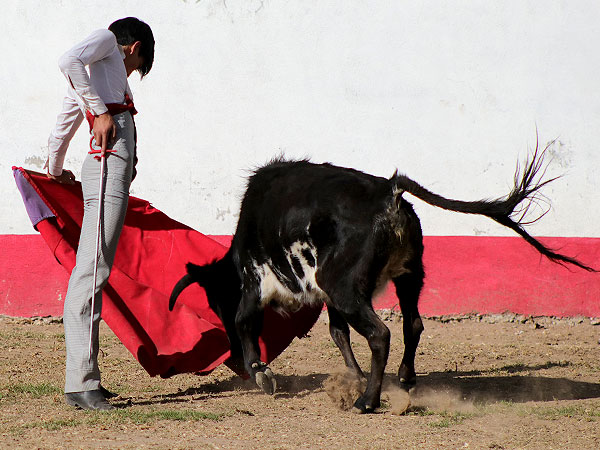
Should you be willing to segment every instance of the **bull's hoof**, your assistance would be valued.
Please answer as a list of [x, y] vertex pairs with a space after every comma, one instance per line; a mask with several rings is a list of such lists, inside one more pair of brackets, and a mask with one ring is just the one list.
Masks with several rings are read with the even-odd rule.
[[375, 405], [371, 405], [366, 403], [366, 401], [363, 397], [359, 397], [361, 398], [357, 399], [353, 406], [352, 411], [354, 413], [359, 414], [363, 414], [374, 413], [377, 408], [379, 404]]
[[415, 387], [416, 383], [416, 378], [407, 381], [407, 380], [403, 378], [399, 378], [399, 387], [403, 390], [407, 392], [408, 392], [413, 388]]
[[412, 388], [416, 385], [416, 374], [413, 370], [409, 370], [405, 365], [401, 365], [398, 371], [398, 377], [399, 383], [401, 388], [408, 392]]
[[274, 394], [277, 388], [277, 384], [273, 373], [269, 367], [265, 363], [261, 362], [254, 362], [251, 366], [256, 384], [266, 393], [270, 395]]
[[268, 367], [263, 371], [255, 373], [255, 378], [256, 384], [267, 394], [272, 395], [276, 392], [277, 384], [275, 378], [272, 372]]

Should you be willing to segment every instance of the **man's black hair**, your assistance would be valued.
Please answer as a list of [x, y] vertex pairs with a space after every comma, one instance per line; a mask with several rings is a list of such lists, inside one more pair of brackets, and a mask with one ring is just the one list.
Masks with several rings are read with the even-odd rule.
[[114, 22], [107, 28], [116, 36], [118, 45], [124, 46], [132, 44], [137, 41], [141, 42], [139, 54], [143, 59], [143, 63], [137, 70], [140, 74], [142, 78], [149, 73], [152, 67], [154, 58], [154, 47], [155, 43], [152, 31], [149, 25], [142, 21], [134, 17], [127, 17]]

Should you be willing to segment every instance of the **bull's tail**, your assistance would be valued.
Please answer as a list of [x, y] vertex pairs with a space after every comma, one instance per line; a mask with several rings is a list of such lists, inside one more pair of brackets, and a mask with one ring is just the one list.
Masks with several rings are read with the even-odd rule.
[[[454, 200], [445, 198], [428, 190], [404, 175], [394, 174], [391, 180], [399, 196], [405, 191], [430, 204], [447, 210], [469, 214], [474, 214], [487, 216], [498, 223], [515, 231], [527, 242], [542, 254], [554, 262], [561, 264], [571, 264], [589, 271], [597, 271], [574, 258], [557, 253], [547, 247], [533, 237], [524, 229], [524, 225], [535, 222], [545, 214], [528, 222], [524, 222], [524, 217], [528, 212], [532, 202], [538, 201], [538, 191], [545, 185], [557, 178], [542, 180], [544, 173], [544, 156], [550, 144], [542, 151], [538, 152], [537, 146], [531, 160], [527, 160], [522, 175], [518, 166], [514, 180], [515, 184], [511, 192], [506, 197], [494, 200], [464, 201]], [[515, 221], [513, 216], [519, 216]]]
[[170, 296], [169, 303], [169, 311], [172, 311], [177, 299], [183, 290], [195, 282], [200, 281], [196, 275], [196, 270], [199, 266], [191, 263], [187, 263], [186, 268], [188, 273], [183, 276], [177, 283], [174, 288]]

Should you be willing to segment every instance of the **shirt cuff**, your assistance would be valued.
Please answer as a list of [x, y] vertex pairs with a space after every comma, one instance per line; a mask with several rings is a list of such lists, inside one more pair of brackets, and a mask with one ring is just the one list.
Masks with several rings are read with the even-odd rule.
[[100, 102], [97, 103], [93, 105], [90, 105], [90, 111], [94, 116], [98, 116], [107, 112], [108, 112], [108, 108], [106, 107], [104, 103]]
[[48, 173], [53, 176], [57, 177], [61, 175], [63, 171], [63, 162], [52, 161], [51, 157], [48, 166]]
[[48, 174], [55, 176], [60, 176], [63, 171], [64, 161], [66, 154], [66, 149], [64, 148], [63, 141], [60, 140], [51, 135], [48, 141], [49, 145], [48, 164]]

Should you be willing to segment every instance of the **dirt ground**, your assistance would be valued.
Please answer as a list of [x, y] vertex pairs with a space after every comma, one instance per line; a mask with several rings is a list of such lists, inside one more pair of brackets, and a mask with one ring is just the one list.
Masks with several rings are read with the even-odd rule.
[[[584, 318], [576, 319], [528, 318], [513, 315], [427, 318], [417, 357], [418, 386], [410, 394], [411, 407], [401, 415], [402, 393], [397, 386], [395, 374], [402, 356], [402, 333], [397, 314], [381, 312], [392, 332], [392, 346], [386, 373], [383, 407], [377, 414], [359, 415], [340, 409], [322, 386], [331, 375], [342, 373], [343, 360], [329, 337], [326, 314], [322, 316], [308, 337], [294, 342], [271, 366], [277, 377], [279, 388], [274, 396], [266, 396], [249, 381], [243, 381], [223, 366], [208, 376], [180, 375], [170, 379], [150, 378], [105, 325], [101, 327], [101, 365], [104, 385], [121, 395], [113, 402], [120, 408], [108, 413], [85, 412], [66, 406], [63, 400], [64, 335], [61, 320], [0, 318], [0, 448], [171, 449], [294, 449], [298, 448], [407, 449], [599, 449], [600, 441], [600, 320]], [[365, 340], [353, 333], [353, 347], [362, 366], [368, 371], [369, 353]]]

